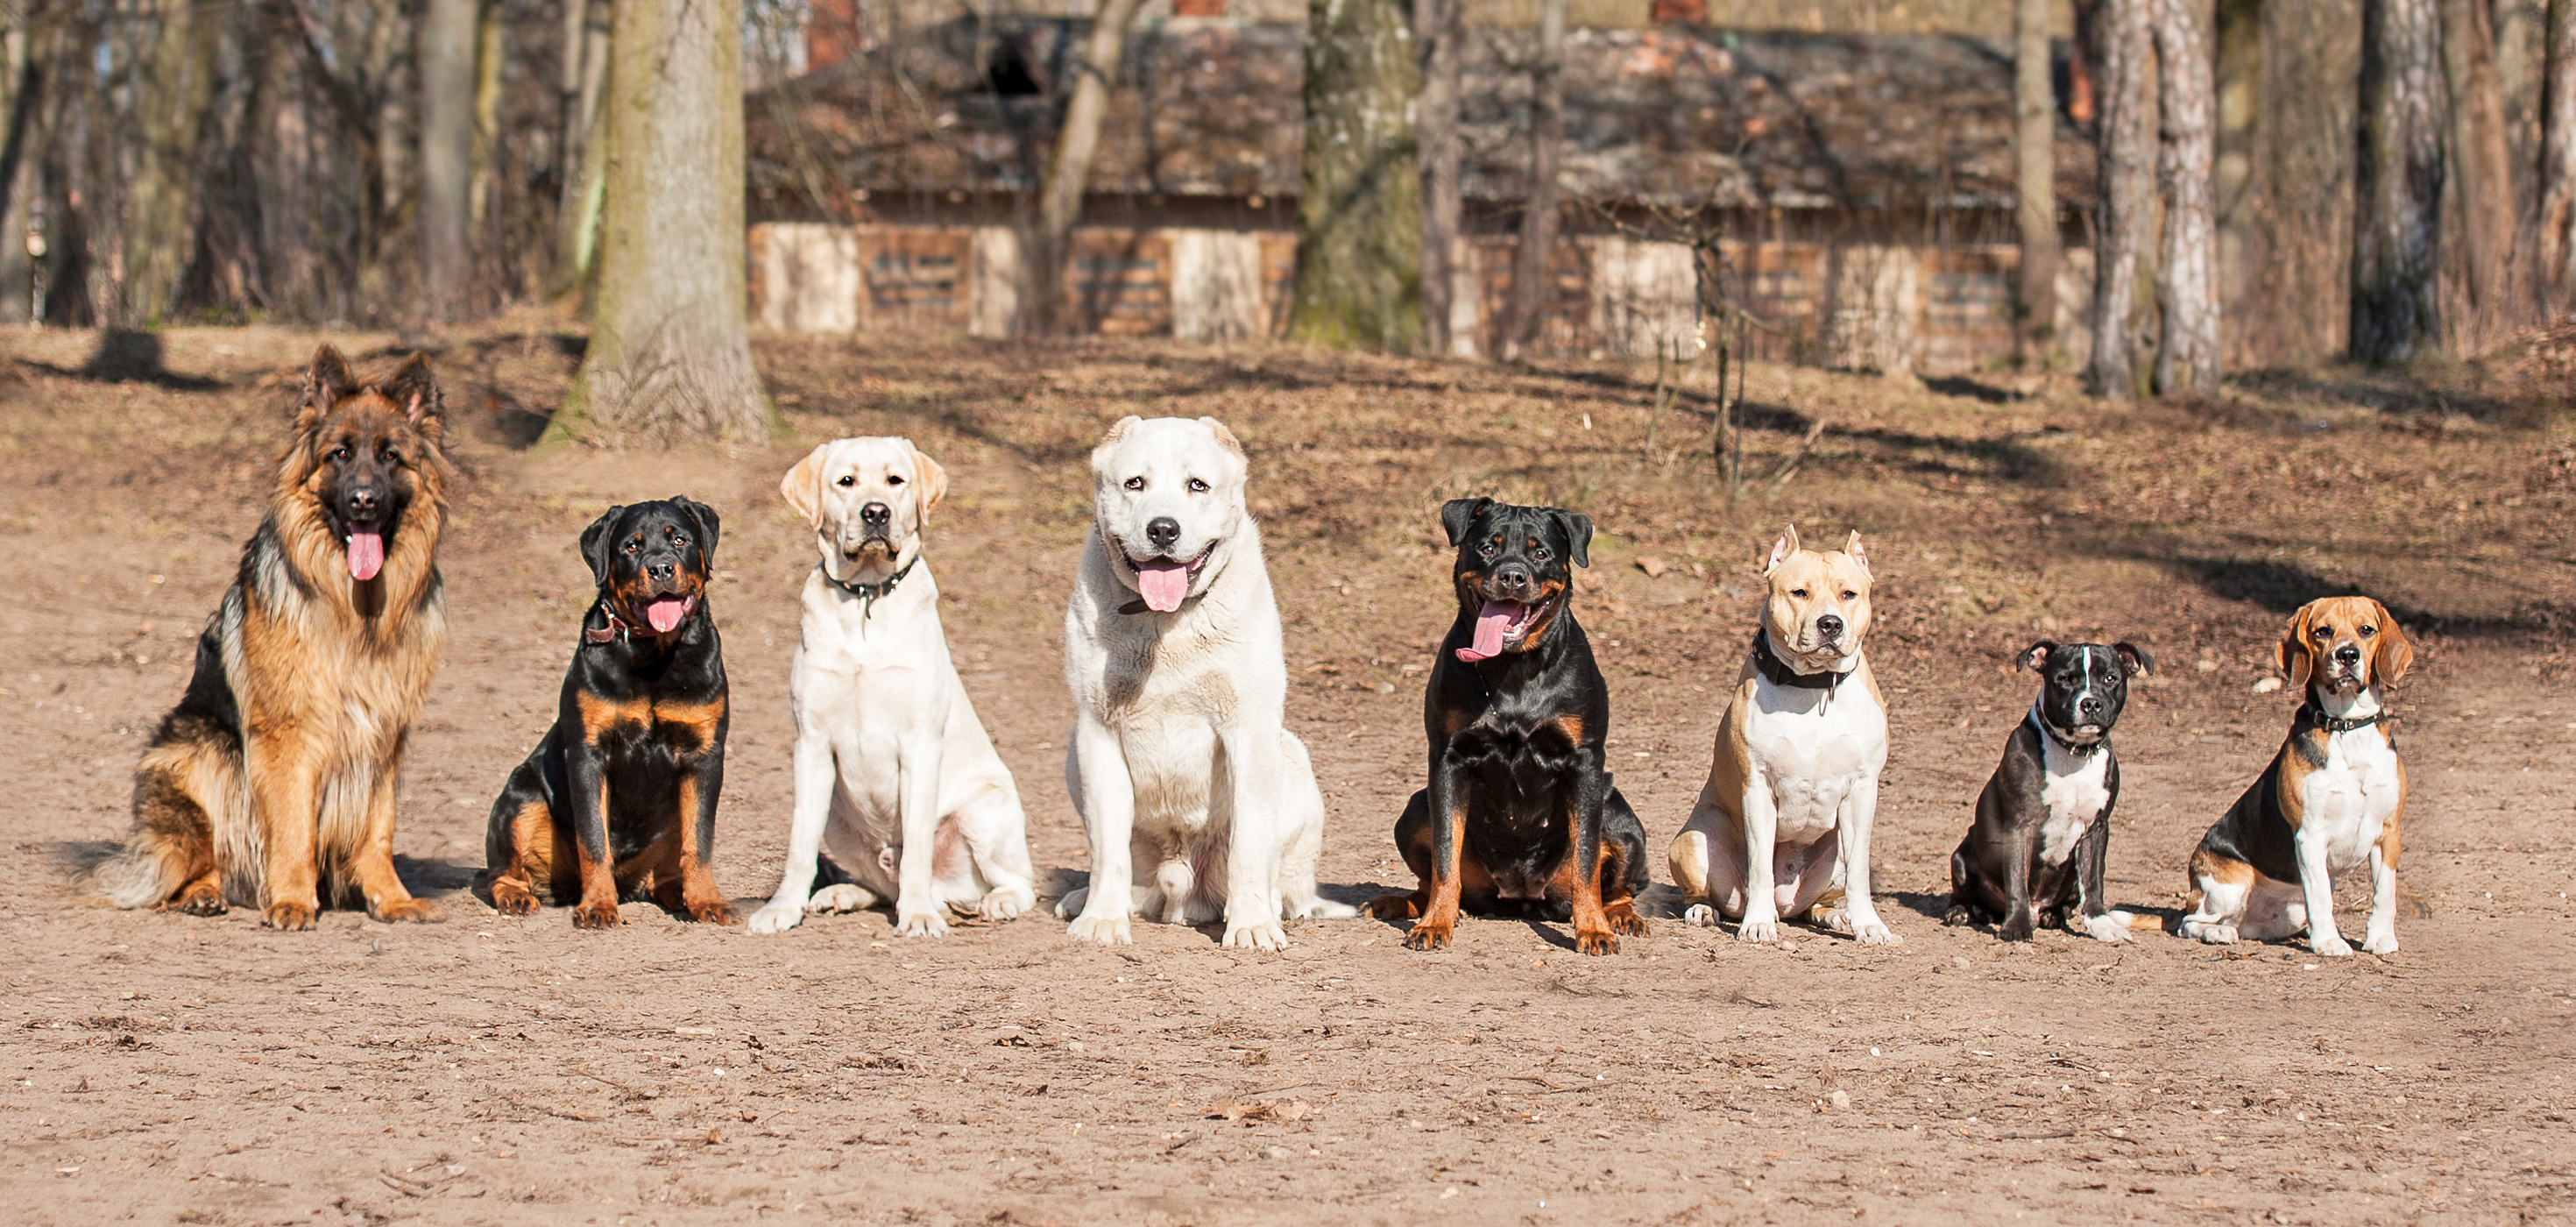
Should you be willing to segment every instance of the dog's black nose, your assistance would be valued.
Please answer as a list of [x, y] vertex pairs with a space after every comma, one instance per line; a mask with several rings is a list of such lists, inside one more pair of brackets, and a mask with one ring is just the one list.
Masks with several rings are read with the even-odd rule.
[[1845, 628], [1844, 620], [1838, 616], [1829, 614], [1818, 617], [1816, 624], [1817, 630], [1820, 636], [1828, 640], [1839, 638]]
[[2078, 698], [2077, 706], [2079, 713], [2086, 715], [2098, 715], [2104, 709], [2104, 703], [2099, 697], [2088, 694]]
[[1489, 577], [1486, 587], [1492, 594], [1509, 599], [1523, 598], [1534, 585], [1533, 577], [1525, 566], [1517, 562], [1509, 562], [1495, 569]]
[[2355, 646], [2347, 644], [2339, 647], [2335, 650], [2334, 657], [2337, 662], [2348, 665], [2357, 663], [2360, 658], [2359, 649]]
[[382, 501], [378, 492], [371, 488], [359, 488], [348, 493], [346, 497], [349, 512], [354, 516], [370, 517], [379, 510]]
[[672, 579], [676, 573], [676, 564], [671, 561], [647, 561], [644, 568], [649, 578], [666, 581]]
[[1152, 518], [1147, 524], [1145, 530], [1148, 540], [1159, 549], [1169, 550], [1178, 540], [1181, 534], [1181, 527], [1173, 517], [1164, 516]]
[[880, 502], [871, 502], [860, 508], [860, 518], [863, 525], [870, 528], [884, 528], [890, 523], [891, 509], [887, 504]]

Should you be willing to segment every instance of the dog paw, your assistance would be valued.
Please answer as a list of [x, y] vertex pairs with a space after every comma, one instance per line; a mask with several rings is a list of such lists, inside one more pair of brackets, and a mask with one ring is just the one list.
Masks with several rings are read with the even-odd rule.
[[979, 903], [977, 911], [982, 919], [995, 922], [1015, 919], [1035, 904], [1033, 892], [1024, 887], [1004, 887], [988, 892]]
[[685, 904], [688, 913], [695, 922], [723, 926], [730, 926], [736, 923], [736, 916], [728, 901], [720, 899]]
[[1248, 923], [1228, 925], [1221, 944], [1229, 947], [1252, 948], [1273, 952], [1285, 949], [1289, 943], [1285, 931], [1278, 922], [1270, 920], [1257, 920]]
[[844, 883], [830, 886], [815, 892], [806, 902], [803, 909], [809, 915], [842, 914], [863, 910], [875, 904], [875, 896], [856, 885]]
[[497, 884], [492, 889], [492, 904], [496, 911], [505, 916], [522, 917], [535, 914], [540, 908], [540, 902], [530, 891], [520, 887]]
[[1369, 901], [1364, 908], [1370, 917], [1384, 921], [1396, 921], [1416, 919], [1420, 912], [1415, 896], [1409, 893], [1383, 895]]
[[382, 922], [439, 923], [445, 919], [439, 908], [429, 901], [407, 897], [402, 899], [370, 904], [369, 911], [371, 916]]
[[1453, 924], [1435, 924], [1426, 922], [1416, 924], [1405, 936], [1403, 943], [1407, 948], [1418, 950], [1437, 950], [1449, 946], [1453, 933]]
[[1591, 932], [1577, 932], [1575, 936], [1575, 948], [1579, 953], [1596, 956], [1616, 954], [1620, 948], [1616, 934], [1606, 930]]
[[2234, 944], [2238, 939], [2237, 929], [2231, 925], [2208, 924], [2204, 923], [2197, 926], [2186, 925], [2183, 931], [2186, 936], [2192, 936], [2207, 944]]
[[1357, 917], [1359, 909], [1331, 900], [1315, 898], [1302, 909], [1289, 916], [1288, 919], [1347, 919]]
[[2317, 955], [2325, 957], [2349, 957], [2354, 953], [2349, 944], [2338, 935], [2312, 939], [2312, 951]]
[[1776, 919], [1759, 919], [1747, 918], [1740, 925], [1736, 937], [1741, 942], [1774, 943], [1780, 938]]
[[2108, 943], [2120, 943], [2129, 940], [2130, 935], [2126, 926], [2109, 916], [2089, 917], [2084, 920], [2084, 932], [2096, 940]]
[[317, 909], [316, 905], [297, 901], [283, 901], [270, 904], [263, 912], [263, 924], [268, 927], [285, 931], [300, 931], [315, 928]]
[[899, 908], [894, 931], [898, 937], [918, 937], [943, 938], [949, 934], [949, 924], [937, 909], [918, 911], [904, 911]]
[[1067, 939], [1078, 942], [1091, 942], [1106, 946], [1132, 944], [1130, 921], [1125, 914], [1113, 914], [1105, 916], [1080, 916], [1073, 920], [1067, 930]]
[[613, 900], [584, 901], [573, 909], [572, 919], [576, 928], [588, 930], [599, 930], [617, 927], [623, 922], [616, 904]]
[[783, 932], [800, 925], [806, 908], [774, 901], [756, 910], [750, 917], [746, 927], [749, 933], [764, 935]]
[[1718, 923], [1718, 914], [1712, 906], [1703, 903], [1692, 905], [1686, 909], [1683, 919], [1686, 924], [1698, 927], [1715, 927]]
[[1874, 946], [1902, 944], [1902, 938], [1891, 931], [1885, 923], [1875, 916], [1852, 925], [1852, 934], [1861, 944]]
[[1943, 926], [1956, 927], [1972, 924], [1973, 918], [1970, 909], [1963, 905], [1953, 905], [1947, 909], [1942, 919]]
[[2398, 940], [2392, 931], [2369, 936], [2362, 947], [2363, 951], [2377, 955], [2395, 954], [2400, 948]]
[[198, 916], [212, 916], [227, 913], [228, 907], [221, 890], [202, 884], [197, 884], [186, 888], [162, 905], [163, 910]]

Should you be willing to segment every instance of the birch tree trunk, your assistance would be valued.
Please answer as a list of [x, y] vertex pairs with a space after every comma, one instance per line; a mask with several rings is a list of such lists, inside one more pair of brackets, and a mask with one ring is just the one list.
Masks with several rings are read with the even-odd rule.
[[2446, 180], [2443, 147], [2445, 121], [2439, 26], [2434, 0], [2364, 0], [2356, 162], [2350, 346], [2351, 357], [2370, 364], [2404, 363], [2441, 340], [2437, 293], [2442, 195]]
[[1390, 352], [1416, 352], [1423, 337], [1420, 277], [1422, 202], [1412, 111], [1421, 83], [1406, 6], [1398, 0], [1311, 0], [1304, 89], [1306, 125], [1301, 161], [1300, 227], [1291, 337], [1326, 348], [1364, 348]]
[[2055, 101], [2051, 75], [2050, 0], [2015, 0], [2014, 92], [2016, 169], [2018, 183], [2020, 260], [2016, 298], [2020, 317], [2019, 340], [2026, 359], [2039, 366], [2055, 347], [2055, 282], [2061, 257], [2054, 172]]
[[1040, 194], [1038, 224], [1022, 300], [1030, 310], [1029, 327], [1040, 333], [1058, 333], [1069, 327], [1065, 284], [1071, 241], [1112, 88], [1117, 80], [1127, 36], [1138, 0], [1099, 0], [1082, 57], [1074, 66], [1075, 82], [1056, 139]]
[[776, 423], [749, 353], [746, 325], [744, 159], [739, 0], [617, 0], [613, 26], [611, 91], [604, 101], [606, 181], [600, 231], [598, 286], [587, 353], [551, 435], [611, 441], [726, 437], [765, 442]]
[[2544, 307], [2550, 319], [2565, 319], [2576, 304], [2576, 0], [2549, 0], [2541, 150], [2539, 173], [2541, 204], [2539, 224], [2540, 262]]
[[478, 0], [426, 0], [418, 36], [417, 80], [421, 101], [417, 227], [421, 248], [421, 311], [429, 321], [446, 321], [463, 317], [471, 269], [468, 242]]
[[157, 22], [147, 67], [137, 84], [136, 149], [127, 199], [114, 323], [133, 328], [160, 322], [174, 309], [191, 248], [190, 207], [195, 182], [195, 165], [214, 97], [221, 18], [219, 9], [200, 9], [190, 0], [160, 0], [152, 9]]
[[2093, 395], [2116, 400], [2134, 397], [2139, 385], [2133, 318], [2138, 289], [2138, 262], [2149, 242], [2153, 208], [2155, 141], [2151, 122], [2158, 109], [2152, 59], [2154, 32], [2152, 0], [2101, 0], [2094, 43], [2098, 51], [2097, 94], [2100, 201], [2096, 233], [2093, 349], [2087, 381]]
[[1534, 70], [1530, 144], [1530, 181], [1511, 285], [1512, 310], [1505, 357], [1518, 359], [1535, 343], [1548, 297], [1547, 271], [1558, 233], [1558, 166], [1562, 142], [1562, 72], [1568, 0], [1543, 0], [1537, 63]]
[[1456, 273], [1455, 257], [1462, 216], [1461, 149], [1458, 123], [1465, 28], [1460, 0], [1414, 0], [1415, 39], [1422, 64], [1422, 86], [1415, 112], [1422, 191], [1420, 289], [1426, 349], [1435, 356], [1450, 356], [1458, 351], [1451, 333]]
[[2444, 71], [2452, 109], [2454, 162], [2457, 171], [2471, 319], [2454, 322], [2473, 353], [2508, 323], [2509, 306], [2518, 295], [2513, 283], [2512, 255], [2517, 225], [2509, 152], [2492, 21], [2486, 0], [2441, 0]]
[[2164, 194], [2164, 242], [2157, 268], [2157, 295], [2161, 323], [2154, 382], [2158, 394], [2216, 392], [2220, 383], [2220, 326], [2213, 165], [2216, 118], [2213, 55], [2214, 12], [2209, 0], [2159, 0], [2154, 26], [2160, 111], [2159, 173]]

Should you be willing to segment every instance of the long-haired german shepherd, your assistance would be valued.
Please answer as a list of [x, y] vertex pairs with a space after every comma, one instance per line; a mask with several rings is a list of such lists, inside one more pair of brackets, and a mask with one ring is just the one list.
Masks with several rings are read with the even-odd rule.
[[425, 359], [415, 355], [387, 377], [361, 382], [338, 351], [325, 345], [313, 358], [264, 521], [244, 549], [239, 573], [199, 640], [190, 688], [152, 736], [136, 774], [132, 840], [93, 872], [98, 889], [117, 905], [217, 914], [233, 902], [264, 907], [264, 923], [283, 930], [311, 928], [326, 884], [334, 900], [360, 894], [369, 913], [380, 920], [436, 920], [436, 907], [407, 893], [390, 858], [396, 784], [407, 731], [439, 662], [445, 634], [443, 585], [434, 561], [446, 514], [448, 467], [441, 451], [441, 393]]

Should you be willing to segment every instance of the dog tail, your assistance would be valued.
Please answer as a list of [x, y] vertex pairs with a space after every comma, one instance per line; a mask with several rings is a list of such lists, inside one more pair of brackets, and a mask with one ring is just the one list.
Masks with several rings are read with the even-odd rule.
[[130, 909], [157, 904], [169, 898], [181, 884], [185, 861], [184, 853], [166, 846], [166, 840], [156, 832], [139, 829], [126, 845], [94, 866], [89, 875], [91, 886], [117, 908]]
[[2132, 930], [2161, 930], [2166, 926], [2163, 917], [2151, 915], [2141, 915], [2118, 909], [2112, 909], [2105, 912], [2106, 917], [2125, 928]]
[[[129, 909], [157, 905], [170, 900], [194, 873], [204, 873], [217, 865], [215, 824], [198, 799], [201, 791], [190, 785], [212, 783], [222, 789], [235, 775], [220, 746], [208, 747], [185, 738], [161, 740], [147, 751], [136, 773], [132, 805], [135, 824], [127, 843], [89, 870], [89, 885], [116, 907]], [[192, 777], [211, 774], [213, 781]]]

